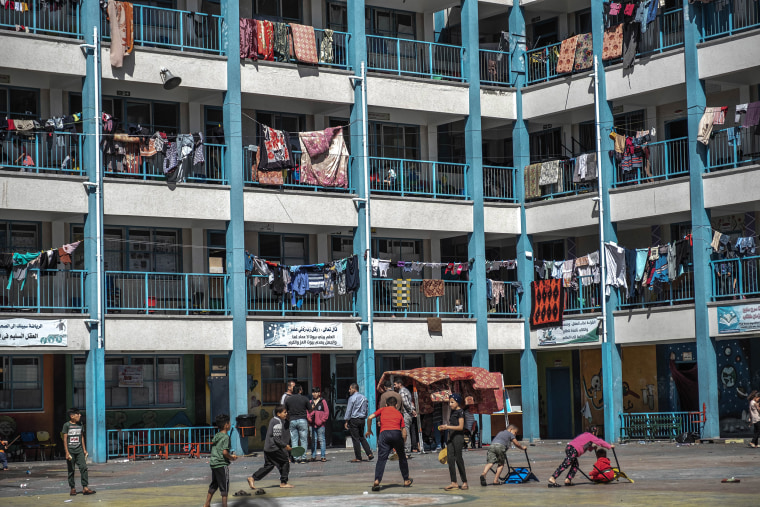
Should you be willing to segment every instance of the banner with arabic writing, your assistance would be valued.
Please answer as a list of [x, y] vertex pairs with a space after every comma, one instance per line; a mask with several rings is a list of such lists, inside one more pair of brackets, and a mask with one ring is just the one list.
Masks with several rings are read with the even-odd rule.
[[0, 320], [0, 347], [19, 347], [50, 346], [67, 347], [67, 320], [63, 319], [37, 320], [31, 319], [16, 318], [14, 319], [6, 319]]
[[760, 305], [754, 304], [748, 304], [744, 305], [717, 307], [718, 327], [719, 334], [727, 334], [745, 332], [752, 332], [757, 333], [760, 329]]
[[561, 345], [579, 343], [599, 342], [600, 326], [600, 321], [595, 318], [590, 319], [577, 319], [573, 320], [565, 319], [561, 327], [546, 328], [538, 330], [538, 346]]
[[292, 322], [264, 321], [264, 340], [265, 348], [280, 348], [284, 347], [301, 348], [342, 348], [342, 323], [316, 322]]

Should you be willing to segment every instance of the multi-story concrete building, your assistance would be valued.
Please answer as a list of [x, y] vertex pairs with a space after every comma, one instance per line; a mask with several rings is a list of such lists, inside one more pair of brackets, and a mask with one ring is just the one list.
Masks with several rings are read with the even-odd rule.
[[[0, 131], [0, 252], [33, 252], [84, 240], [70, 263], [2, 289], [0, 325], [66, 320], [68, 338], [59, 345], [11, 346], [15, 332], [0, 331], [0, 420], [20, 431], [58, 431], [69, 405], [85, 408], [92, 455], [98, 460], [123, 453], [127, 429], [164, 427], [206, 425], [218, 411], [257, 415], [256, 427], [264, 427], [289, 378], [328, 393], [333, 412], [332, 440], [345, 439], [340, 422], [349, 384], [356, 380], [373, 404], [375, 382], [383, 371], [429, 366], [479, 366], [503, 372], [506, 384], [522, 386], [520, 422], [524, 438], [567, 438], [592, 422], [602, 424], [608, 440], [632, 431], [624, 413], [672, 413], [665, 437], [699, 418], [705, 437], [729, 436], [749, 430], [742, 417], [748, 391], [758, 387], [758, 340], [749, 299], [760, 296], [757, 256], [718, 259], [710, 247], [715, 230], [731, 239], [754, 236], [760, 192], [758, 127], [735, 129], [734, 106], [760, 101], [760, 2], [661, 0], [639, 41], [603, 60], [604, 31], [622, 21], [626, 38], [641, 28], [613, 15], [603, 1], [415, 0], [154, 0], [134, 2], [134, 49], [120, 68], [111, 66], [111, 31], [98, 1], [25, 2], [29, 10], [0, 9], [0, 117], [12, 120], [38, 120], [80, 114], [73, 130]], [[679, 276], [630, 296], [614, 287], [607, 298], [592, 276], [579, 276], [563, 290], [566, 320], [604, 320], [605, 336], [591, 342], [543, 345], [529, 323], [535, 262], [573, 260], [599, 250], [602, 240], [637, 250], [687, 239], [693, 246]], [[350, 153], [347, 189], [307, 185], [291, 170], [277, 186], [262, 185], [251, 171], [259, 124], [293, 133], [342, 126]], [[297, 307], [246, 272], [246, 252], [285, 266], [319, 264], [358, 255], [360, 289], [331, 299], [307, 295]], [[286, 50], [278, 62], [240, 58], [240, 19], [252, 18], [314, 27], [319, 64], [303, 64]], [[149, 134], [204, 133], [204, 161], [188, 172], [185, 182], [167, 184], [160, 155], [139, 158], [133, 148], [109, 151], [139, 124]], [[331, 346], [270, 347], [265, 328], [293, 322], [333, 329]], [[615, 160], [611, 132], [632, 138], [651, 131], [645, 163], [631, 170]], [[397, 262], [466, 263], [462, 274], [429, 267], [419, 273], [392, 266], [384, 277], [368, 275], [368, 256]], [[587, 53], [567, 69], [561, 55], [562, 41], [576, 34], [592, 34]], [[525, 188], [529, 165], [555, 161], [560, 173], [547, 185]], [[724, 124], [716, 124], [706, 144], [697, 141], [705, 107], [729, 106]], [[599, 178], [573, 182], [579, 160], [599, 151]], [[423, 280], [443, 278], [444, 295], [428, 297], [418, 292]], [[488, 299], [489, 280], [507, 282], [499, 303]], [[745, 323], [740, 331], [718, 322], [730, 310]], [[162, 87], [162, 67], [183, 81], [174, 90]], [[96, 120], [96, 107], [113, 117], [113, 130]], [[430, 334], [426, 317], [441, 317], [442, 332]], [[516, 268], [485, 269], [494, 260], [516, 261]], [[705, 416], [678, 415], [706, 407]], [[103, 46], [96, 55], [93, 27]], [[407, 303], [394, 299], [404, 286]]]

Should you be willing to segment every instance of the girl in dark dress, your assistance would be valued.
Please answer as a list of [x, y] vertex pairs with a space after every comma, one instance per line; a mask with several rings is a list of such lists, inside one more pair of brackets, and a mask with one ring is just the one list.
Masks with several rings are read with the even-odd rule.
[[[469, 489], [467, 482], [466, 474], [463, 456], [464, 440], [464, 423], [465, 419], [463, 407], [463, 399], [460, 393], [453, 393], [449, 399], [449, 403], [451, 412], [448, 424], [439, 426], [440, 431], [449, 431], [447, 445], [447, 457], [451, 481], [451, 484], [444, 489], [448, 491], [456, 489], [460, 489], [465, 490]], [[461, 487], [458, 485], [456, 472], [458, 470], [462, 483]]]

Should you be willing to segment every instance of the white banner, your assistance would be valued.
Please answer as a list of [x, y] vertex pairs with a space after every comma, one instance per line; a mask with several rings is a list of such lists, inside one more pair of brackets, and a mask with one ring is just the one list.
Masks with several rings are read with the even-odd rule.
[[279, 348], [283, 347], [304, 348], [342, 348], [342, 323], [314, 322], [292, 322], [264, 321], [264, 343], [266, 348]]
[[562, 327], [546, 328], [538, 330], [538, 346], [560, 345], [576, 343], [599, 342], [599, 334], [600, 320], [594, 318], [592, 319], [564, 320]]
[[118, 367], [118, 377], [119, 387], [143, 387], [143, 365], [124, 365]]
[[67, 347], [67, 320], [62, 319], [48, 320], [38, 320], [17, 318], [0, 320], [0, 347], [21, 347], [44, 346], [52, 346]]

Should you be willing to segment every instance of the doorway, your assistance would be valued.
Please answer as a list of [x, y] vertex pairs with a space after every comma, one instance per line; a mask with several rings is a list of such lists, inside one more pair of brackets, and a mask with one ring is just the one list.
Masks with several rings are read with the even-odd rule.
[[567, 367], [546, 368], [547, 396], [547, 417], [548, 421], [547, 428], [547, 439], [566, 439], [572, 437], [571, 381], [570, 374], [570, 369]]

